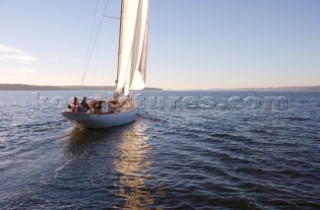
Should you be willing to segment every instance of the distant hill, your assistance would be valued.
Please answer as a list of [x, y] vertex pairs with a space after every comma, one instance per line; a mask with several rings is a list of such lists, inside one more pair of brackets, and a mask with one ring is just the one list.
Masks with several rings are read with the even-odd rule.
[[320, 86], [298, 86], [296, 87], [285, 87], [267, 88], [245, 88], [235, 89], [233, 90], [240, 91], [320, 91]]
[[[16, 84], [0, 84], [0, 91], [41, 91], [60, 90], [102, 90], [100, 89], [107, 90], [114, 90], [115, 87], [113, 86], [38, 86], [34, 85]], [[144, 89], [147, 90], [163, 90], [159, 88], [150, 88], [148, 87]]]

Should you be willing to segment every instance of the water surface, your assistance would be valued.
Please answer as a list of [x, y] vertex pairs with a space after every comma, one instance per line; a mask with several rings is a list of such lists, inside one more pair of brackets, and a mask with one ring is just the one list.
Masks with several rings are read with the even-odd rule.
[[[109, 129], [87, 130], [74, 126], [59, 115], [60, 109], [40, 106], [38, 110], [34, 108], [34, 95], [30, 92], [0, 92], [0, 209], [48, 209], [52, 208], [63, 209], [73, 208], [78, 209], [123, 208], [138, 209], [169, 209], [173, 208], [188, 209], [320, 209], [320, 139], [320, 93], [278, 92], [181, 92], [160, 91], [158, 92], [142, 92], [143, 96], [147, 97], [145, 106], [140, 106], [139, 113], [135, 122], [127, 125]], [[215, 97], [215, 106], [207, 108], [182, 106], [178, 103], [176, 107], [166, 103], [164, 108], [160, 106], [152, 106], [152, 98], [186, 97], [191, 96], [199, 99], [204, 96]], [[242, 98], [255, 96], [264, 102], [259, 108], [250, 108], [248, 104], [238, 107], [228, 101], [233, 95]], [[47, 91], [39, 94], [47, 97], [61, 96], [68, 98], [73, 96], [94, 95], [94, 92], [61, 92]], [[283, 97], [288, 100], [288, 107], [268, 107], [265, 103], [265, 97]]]

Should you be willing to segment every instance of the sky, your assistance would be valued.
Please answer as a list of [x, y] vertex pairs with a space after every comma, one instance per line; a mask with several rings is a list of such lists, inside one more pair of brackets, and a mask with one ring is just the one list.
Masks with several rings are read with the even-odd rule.
[[[320, 0], [314, 0], [150, 0], [150, 21], [147, 75], [147, 86], [178, 90], [189, 89], [244, 88], [251, 87], [320, 86]], [[97, 36], [95, 45], [83, 85], [114, 85], [116, 75], [119, 26], [119, 20], [106, 17], [102, 18], [103, 14], [110, 16], [119, 17], [120, 9], [120, 0], [0, 0], [0, 83], [16, 83], [42, 85], [80, 85], [90, 44], [91, 33]], [[101, 19], [100, 31], [98, 26]]]

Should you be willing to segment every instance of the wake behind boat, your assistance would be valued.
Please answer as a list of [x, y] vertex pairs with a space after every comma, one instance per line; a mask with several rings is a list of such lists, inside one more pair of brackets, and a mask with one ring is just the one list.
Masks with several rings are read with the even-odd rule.
[[119, 42], [118, 55], [118, 66], [117, 71], [116, 86], [114, 94], [112, 98], [100, 100], [105, 105], [97, 112], [94, 106], [89, 108], [89, 110], [83, 111], [81, 105], [76, 103], [72, 104], [75, 107], [70, 107], [70, 109], [62, 112], [62, 116], [69, 120], [86, 128], [99, 128], [117, 126], [129, 123], [135, 120], [136, 112], [136, 103], [130, 95], [130, 90], [142, 90], [145, 86], [148, 37], [149, 2], [149, 0], [122, 0], [121, 7]]

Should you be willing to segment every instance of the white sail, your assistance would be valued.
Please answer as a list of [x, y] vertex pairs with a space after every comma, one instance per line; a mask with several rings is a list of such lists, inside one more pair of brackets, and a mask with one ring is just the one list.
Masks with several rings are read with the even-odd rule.
[[143, 45], [141, 57], [139, 66], [138, 71], [135, 72], [133, 78], [130, 89], [133, 90], [140, 90], [145, 88], [146, 76], [146, 71], [147, 57], [148, 39], [148, 18], [144, 36], [144, 40]]
[[122, 8], [120, 28], [119, 53], [116, 90], [118, 92], [124, 92], [124, 95], [128, 95], [130, 89], [136, 90], [139, 89], [143, 89], [145, 86], [145, 80], [146, 64], [148, 40], [148, 22], [149, 4], [149, 0], [122, 0]]

